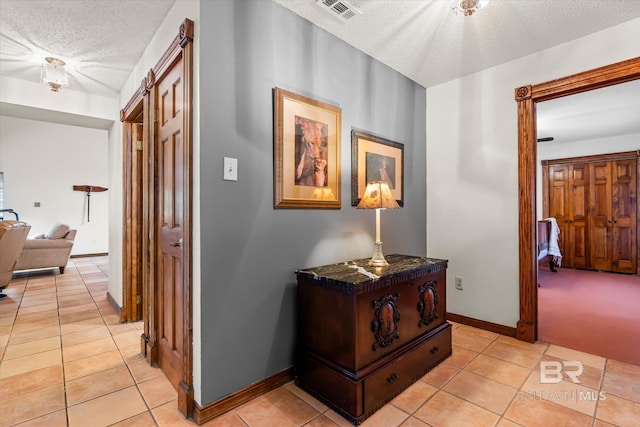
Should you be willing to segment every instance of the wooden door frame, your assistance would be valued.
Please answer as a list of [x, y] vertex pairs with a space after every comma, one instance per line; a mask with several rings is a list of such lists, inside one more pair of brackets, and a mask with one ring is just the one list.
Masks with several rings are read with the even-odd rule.
[[[159, 222], [156, 192], [157, 151], [155, 142], [158, 135], [158, 120], [156, 84], [181, 56], [183, 61], [184, 94], [183, 99], [184, 160], [183, 175], [185, 186], [183, 194], [183, 263], [182, 280], [184, 285], [182, 330], [183, 340], [182, 376], [178, 389], [178, 409], [187, 419], [192, 415], [194, 403], [193, 379], [192, 288], [192, 194], [193, 76], [193, 50], [194, 22], [186, 18], [181, 25], [178, 34], [155, 66], [145, 76], [136, 92], [121, 113], [121, 121], [126, 122], [132, 111], [141, 110], [146, 134], [143, 143], [142, 154], [143, 158], [141, 206], [137, 206], [142, 220], [142, 240], [135, 243], [140, 245], [143, 289], [143, 304], [142, 311], [144, 330], [141, 339], [141, 352], [151, 366], [158, 366], [158, 296], [156, 278], [158, 263], [157, 253]], [[126, 210], [132, 206], [125, 203], [123, 234], [123, 245], [130, 244], [133, 238], [132, 227], [128, 224], [132, 214]], [[123, 295], [131, 292], [125, 288], [131, 281], [133, 263], [126, 260], [123, 264]], [[133, 163], [126, 156], [123, 160], [125, 180]], [[126, 143], [127, 124], [123, 128], [123, 139]], [[132, 251], [127, 248], [123, 248], [123, 257]], [[124, 189], [126, 200], [127, 185]]]
[[[144, 223], [143, 208], [139, 195], [144, 189], [142, 171], [137, 168], [140, 162], [144, 163], [144, 148], [146, 136], [145, 129], [147, 124], [144, 118], [144, 95], [139, 89], [120, 112], [120, 119], [122, 123], [123, 143], [123, 227], [122, 256], [123, 260], [122, 271], [123, 286], [122, 291], [122, 308], [120, 312], [121, 322], [133, 322], [141, 319], [137, 302], [138, 293], [137, 289], [142, 288], [143, 278], [143, 272], [141, 255], [142, 251], [141, 227]], [[138, 147], [137, 142], [133, 140], [133, 127], [138, 125], [142, 122], [143, 132], [143, 147]]]
[[536, 103], [630, 81], [640, 79], [640, 56], [627, 60], [540, 84], [523, 86], [515, 89], [515, 98], [518, 110], [518, 163], [519, 217], [519, 306], [520, 316], [516, 329], [517, 339], [535, 343], [538, 333], [537, 286], [536, 197]]

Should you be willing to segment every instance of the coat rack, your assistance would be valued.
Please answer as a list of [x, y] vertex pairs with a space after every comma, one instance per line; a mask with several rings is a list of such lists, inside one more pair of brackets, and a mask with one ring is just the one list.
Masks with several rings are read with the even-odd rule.
[[98, 186], [82, 185], [74, 185], [73, 188], [74, 191], [81, 191], [86, 192], [87, 198], [87, 222], [90, 222], [90, 197], [92, 192], [103, 192], [108, 190], [108, 188]]

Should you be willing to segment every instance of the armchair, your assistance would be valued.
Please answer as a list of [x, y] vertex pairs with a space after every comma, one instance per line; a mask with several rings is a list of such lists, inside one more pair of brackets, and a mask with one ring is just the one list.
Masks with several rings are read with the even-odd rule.
[[[26, 223], [12, 220], [0, 221], [0, 290], [6, 287], [12, 278], [17, 259], [21, 253], [31, 226]], [[0, 300], [7, 296], [0, 292]]]
[[73, 245], [77, 230], [71, 229], [66, 225], [60, 224], [56, 224], [45, 233], [26, 240], [21, 254], [14, 270], [40, 269], [59, 268], [60, 274], [64, 274], [65, 267], [68, 262]]

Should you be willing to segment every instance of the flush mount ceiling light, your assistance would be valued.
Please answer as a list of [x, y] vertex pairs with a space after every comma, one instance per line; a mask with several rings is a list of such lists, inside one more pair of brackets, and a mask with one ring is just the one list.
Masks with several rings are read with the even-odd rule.
[[476, 11], [485, 6], [488, 2], [488, 0], [459, 0], [456, 6], [451, 9], [457, 14], [465, 16], [469, 16], [473, 15]]
[[67, 73], [65, 69], [65, 62], [57, 58], [49, 57], [45, 57], [46, 62], [42, 64], [41, 71], [41, 81], [49, 87], [54, 92], [59, 92], [63, 87], [67, 87], [69, 82]]

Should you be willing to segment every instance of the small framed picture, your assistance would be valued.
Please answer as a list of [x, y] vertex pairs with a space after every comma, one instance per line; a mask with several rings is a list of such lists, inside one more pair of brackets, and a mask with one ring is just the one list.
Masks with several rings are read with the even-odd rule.
[[274, 88], [274, 208], [340, 209], [341, 169], [340, 155], [341, 129], [341, 108], [278, 88]]
[[403, 172], [404, 156], [404, 148], [403, 144], [389, 140], [359, 129], [352, 129], [351, 136], [352, 152], [351, 203], [353, 207], [358, 205], [368, 182], [377, 181], [386, 181], [399, 206], [404, 206], [404, 176]]

